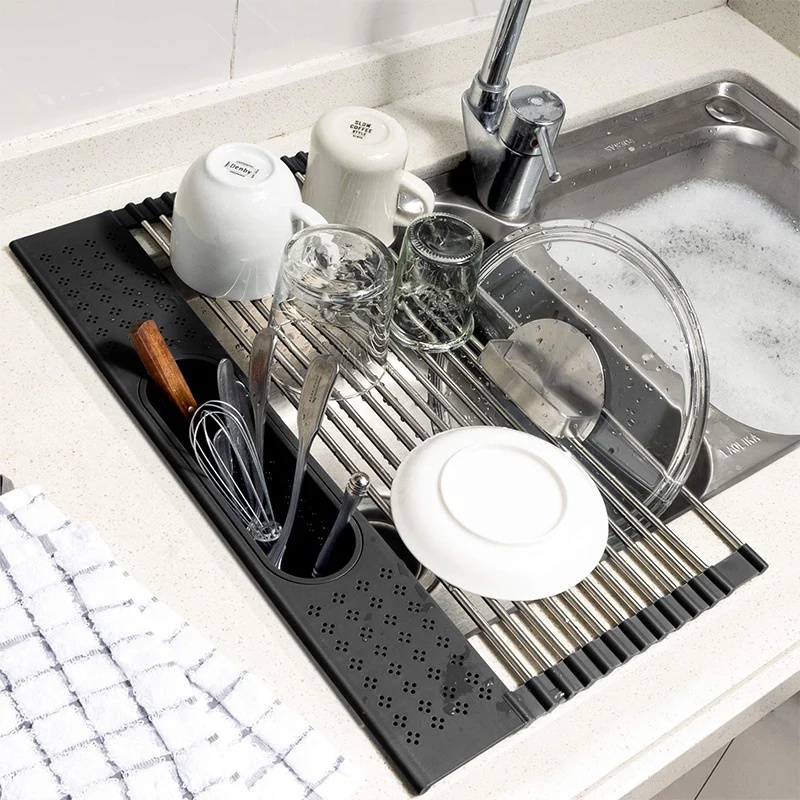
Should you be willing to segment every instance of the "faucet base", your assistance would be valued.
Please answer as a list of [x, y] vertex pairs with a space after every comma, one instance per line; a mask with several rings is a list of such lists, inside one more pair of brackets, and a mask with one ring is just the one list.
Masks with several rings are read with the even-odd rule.
[[475, 180], [478, 199], [487, 210], [496, 215], [511, 220], [530, 215], [534, 201], [535, 193], [544, 171], [544, 164], [540, 154], [523, 155], [508, 148], [498, 136], [484, 127], [471, 101], [471, 90], [462, 95], [462, 113], [468, 150]]

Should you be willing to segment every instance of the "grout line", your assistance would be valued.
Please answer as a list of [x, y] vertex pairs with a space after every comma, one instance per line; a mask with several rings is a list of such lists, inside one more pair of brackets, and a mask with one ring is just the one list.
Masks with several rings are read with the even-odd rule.
[[695, 796], [693, 800], [699, 800], [700, 796], [714, 772], [720, 764], [726, 754], [727, 754], [728, 750], [735, 740], [735, 738], [728, 743], [720, 757], [711, 770]]
[[233, 80], [235, 76], [235, 69], [237, 42], [239, 9], [240, 0], [234, 0], [234, 12], [232, 24], [232, 32], [231, 53], [229, 65], [229, 79]]

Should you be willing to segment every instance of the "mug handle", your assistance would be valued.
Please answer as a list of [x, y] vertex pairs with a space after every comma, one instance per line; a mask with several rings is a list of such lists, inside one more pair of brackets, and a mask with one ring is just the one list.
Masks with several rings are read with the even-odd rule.
[[[400, 191], [420, 200], [423, 206], [423, 213], [427, 214], [432, 212], [434, 208], [435, 200], [434, 194], [430, 187], [421, 179], [412, 173], [407, 171], [402, 172], [399, 187]], [[419, 214], [396, 209], [393, 223], [398, 226], [407, 227]]]
[[[327, 221], [320, 213], [310, 206], [301, 202], [294, 205], [290, 210], [290, 214], [294, 223], [301, 223], [305, 226], [326, 225]], [[299, 225], [295, 225], [295, 230], [299, 229]]]

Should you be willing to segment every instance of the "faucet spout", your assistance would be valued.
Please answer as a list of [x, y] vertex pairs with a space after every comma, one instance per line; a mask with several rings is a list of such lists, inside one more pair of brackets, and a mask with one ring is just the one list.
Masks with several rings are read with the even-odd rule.
[[482, 66], [462, 98], [462, 111], [468, 150], [473, 168], [479, 201], [496, 215], [515, 218], [531, 213], [536, 189], [545, 168], [551, 181], [560, 179], [552, 151], [562, 123], [565, 111], [563, 103], [557, 95], [541, 87], [527, 86], [508, 92], [508, 73], [520, 38], [531, 0], [504, 0], [498, 16]]
[[486, 105], [487, 99], [483, 94], [495, 93], [504, 97], [508, 84], [508, 73], [520, 38], [530, 5], [531, 0], [503, 0], [503, 4], [498, 14], [490, 43], [480, 70], [474, 78], [471, 91], [475, 94], [476, 106], [482, 102]]

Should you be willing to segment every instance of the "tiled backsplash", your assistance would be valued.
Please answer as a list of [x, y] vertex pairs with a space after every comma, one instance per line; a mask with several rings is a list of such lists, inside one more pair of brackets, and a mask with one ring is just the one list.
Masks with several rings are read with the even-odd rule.
[[61, 126], [149, 100], [227, 80], [229, 74], [233, 36], [232, 24], [236, 0], [20, 0], [4, 0], [0, 40], [0, 141]]
[[[54, 128], [141, 103], [325, 55], [482, 14], [493, 13], [501, 0], [168, 0], [6, 0], [0, 32], [0, 141]], [[552, 4], [554, 0], [533, 0], [540, 4]]]
[[[335, 58], [338, 53], [373, 44], [373, 54], [380, 55], [380, 42], [452, 23], [463, 26], [455, 35], [467, 35], [478, 30], [467, 24], [473, 18], [496, 13], [502, 0], [3, 0], [3, 23], [0, 27], [0, 158], [4, 141], [15, 154], [27, 143], [13, 140], [121, 112], [113, 127], [130, 123], [129, 108], [203, 89], [214, 91], [221, 86], [237, 92], [236, 80], [319, 58]], [[531, 0], [531, 14], [558, 20], [556, 34], [542, 32], [538, 24], [528, 24], [520, 46], [521, 58], [541, 57], [584, 43], [723, 5], [727, 0]], [[444, 81], [464, 77], [479, 64], [479, 55], [471, 53], [454, 77], [452, 63], [434, 71]], [[411, 83], [399, 75], [387, 101], [430, 87], [430, 80]], [[596, 6], [596, 38], [585, 33], [586, 6]], [[583, 32], [570, 45], [572, 26]], [[481, 49], [489, 31], [481, 28]], [[278, 75], [275, 83], [284, 83], [285, 76]], [[796, 4], [800, 0], [776, 0]]]
[[272, 0], [239, 0], [237, 43], [234, 73], [237, 77], [384, 40], [478, 15], [495, 12], [500, 7], [500, 0], [294, 0], [287, 2]]

